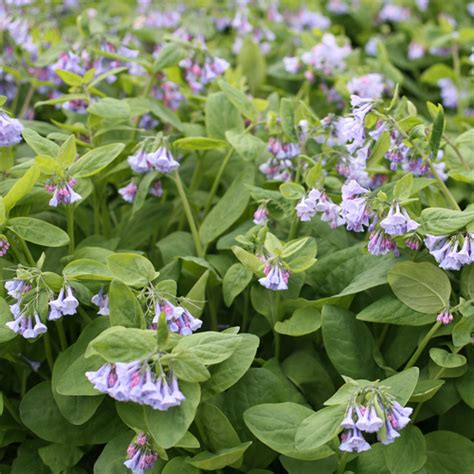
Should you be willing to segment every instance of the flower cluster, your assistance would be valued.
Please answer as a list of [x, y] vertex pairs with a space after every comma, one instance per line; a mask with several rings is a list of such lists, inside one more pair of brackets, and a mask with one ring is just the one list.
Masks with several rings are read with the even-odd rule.
[[265, 224], [268, 222], [268, 211], [267, 207], [265, 203], [261, 203], [255, 212], [253, 216], [253, 221], [256, 225], [260, 225]]
[[154, 151], [150, 152], [147, 151], [143, 145], [135, 154], [128, 156], [128, 163], [133, 171], [139, 174], [143, 174], [152, 171], [157, 171], [164, 174], [170, 173], [179, 167], [179, 163], [174, 158], [170, 150], [166, 146], [162, 145]]
[[144, 432], [139, 432], [134, 438], [127, 448], [127, 459], [123, 464], [135, 474], [142, 474], [153, 467], [159, 457], [157, 452], [155, 451], [149, 438]]
[[328, 223], [331, 228], [335, 228], [343, 224], [344, 221], [340, 215], [341, 208], [330, 199], [327, 194], [313, 187], [306, 197], [302, 198], [296, 206], [296, 211], [297, 215], [301, 221], [309, 221], [315, 216], [317, 212], [321, 212], [321, 220]]
[[22, 298], [32, 289], [32, 285], [25, 280], [17, 279], [14, 280], [10, 280], [5, 283], [5, 289], [7, 290], [7, 294], [17, 301], [14, 304], [10, 305], [10, 311], [14, 317], [14, 321], [8, 321], [6, 325], [9, 329], [27, 339], [32, 339], [47, 331], [46, 325], [42, 322], [38, 313], [35, 309], [32, 316], [27, 308], [22, 305]]
[[387, 90], [389, 88], [385, 81], [384, 77], [381, 74], [373, 73], [351, 79], [347, 84], [347, 88], [349, 92], [362, 98], [380, 99]]
[[7, 253], [10, 247], [10, 244], [4, 235], [0, 235], [0, 257], [4, 257]]
[[372, 386], [368, 386], [358, 391], [348, 405], [345, 416], [340, 425], [344, 430], [341, 436], [341, 442], [339, 449], [343, 451], [354, 452], [361, 452], [369, 450], [372, 447], [364, 437], [363, 433], [369, 436], [376, 433], [376, 439], [384, 445], [394, 442], [396, 438], [400, 436], [399, 431], [405, 427], [410, 421], [409, 417], [413, 410], [410, 408], [401, 406], [395, 399], [382, 388]]
[[67, 180], [62, 179], [58, 180], [50, 180], [46, 183], [45, 188], [52, 196], [48, 204], [53, 207], [57, 207], [58, 205], [63, 204], [68, 205], [81, 200], [82, 196], [74, 191], [73, 187], [77, 184], [76, 180], [74, 178], [70, 178]]
[[121, 363], [105, 364], [96, 371], [88, 371], [85, 375], [97, 390], [107, 394], [116, 400], [126, 402], [130, 401], [143, 405], [150, 406], [154, 409], [164, 411], [181, 404], [185, 398], [179, 389], [178, 381], [175, 375], [171, 372], [167, 374], [162, 371], [156, 375], [147, 359], [128, 363]]
[[275, 291], [284, 290], [288, 290], [288, 283], [290, 274], [288, 270], [284, 269], [280, 263], [272, 263], [266, 262], [263, 271], [266, 276], [259, 279], [259, 283], [266, 288]]
[[448, 270], [460, 270], [462, 266], [469, 264], [474, 262], [474, 234], [470, 233], [461, 233], [450, 236], [439, 236], [427, 235], [424, 240], [426, 246], [441, 268]]
[[283, 181], [290, 181], [292, 174], [294, 165], [292, 159], [300, 154], [301, 148], [299, 144], [293, 143], [285, 143], [275, 137], [270, 137], [268, 143], [268, 150], [273, 156], [259, 167], [260, 171], [266, 175], [267, 179], [271, 179]]
[[450, 313], [449, 309], [445, 309], [437, 315], [437, 321], [442, 323], [443, 325], [447, 325], [451, 323], [454, 319], [453, 315]]
[[155, 315], [152, 321], [151, 328], [156, 330], [159, 319], [161, 313], [164, 313], [166, 317], [168, 328], [171, 332], [178, 333], [183, 336], [189, 335], [202, 327], [202, 321], [193, 317], [189, 311], [180, 306], [176, 306], [166, 300], [162, 299], [155, 303]]
[[303, 64], [309, 68], [305, 74], [306, 80], [311, 80], [315, 77], [313, 71], [317, 71], [329, 76], [344, 70], [346, 66], [345, 60], [352, 51], [351, 46], [346, 43], [341, 46], [337, 43], [337, 39], [332, 33], [324, 33], [320, 42], [315, 45], [311, 50], [303, 53], [300, 58], [297, 57], [285, 58], [284, 63], [286, 70], [291, 73], [296, 73]]
[[222, 58], [206, 56], [204, 62], [205, 63], [200, 62], [196, 54], [192, 56], [182, 60], [179, 64], [184, 70], [186, 81], [194, 93], [201, 92], [208, 83], [212, 82], [217, 77], [223, 74], [229, 66], [228, 62]]
[[76, 314], [79, 301], [75, 297], [72, 288], [69, 286], [62, 287], [56, 300], [51, 300], [49, 303], [50, 310], [48, 316], [48, 321], [57, 320], [66, 315], [72, 315]]
[[0, 147], [6, 147], [18, 144], [22, 138], [21, 134], [23, 129], [23, 126], [19, 120], [10, 118], [8, 115], [0, 110]]

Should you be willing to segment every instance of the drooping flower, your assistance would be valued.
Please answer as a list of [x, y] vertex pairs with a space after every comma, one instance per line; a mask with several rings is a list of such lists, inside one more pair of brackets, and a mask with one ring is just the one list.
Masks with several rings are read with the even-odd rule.
[[72, 315], [76, 314], [79, 301], [76, 299], [70, 286], [62, 287], [57, 298], [57, 299], [49, 301], [50, 313], [49, 311], [48, 320], [57, 320], [66, 315]]
[[474, 262], [474, 234], [468, 233], [449, 236], [437, 236], [427, 235], [424, 241], [426, 246], [441, 268], [448, 270], [458, 270], [464, 265]]
[[98, 310], [97, 314], [106, 316], [110, 314], [110, 312], [108, 300], [108, 295], [105, 293], [103, 288], [101, 287], [98, 294], [94, 295], [91, 299], [92, 303], [99, 307], [99, 312]]
[[393, 252], [395, 256], [399, 256], [399, 252], [397, 248], [396, 242], [386, 235], [381, 229], [376, 231], [372, 231], [369, 237], [368, 246], [368, 250], [371, 254], [376, 256], [385, 255], [389, 253], [389, 252]]
[[260, 278], [259, 281], [260, 284], [268, 289], [275, 291], [286, 290], [288, 289], [289, 273], [288, 271], [283, 269], [279, 263], [273, 265], [267, 263], [264, 268], [265, 277]]
[[202, 321], [196, 318], [194, 318], [188, 310], [180, 306], [176, 306], [166, 300], [161, 300], [155, 304], [155, 315], [152, 321], [152, 328], [156, 329], [161, 312], [165, 314], [169, 330], [172, 332], [178, 333], [183, 336], [189, 335], [200, 328], [202, 325]]
[[2, 257], [6, 255], [10, 247], [10, 245], [8, 241], [5, 236], [0, 235], [0, 257]]
[[152, 468], [159, 458], [158, 454], [154, 449], [149, 437], [143, 432], [139, 432], [134, 438], [127, 449], [127, 459], [123, 464], [135, 474], [144, 474], [144, 472]]
[[364, 231], [364, 227], [368, 227], [371, 214], [368, 204], [367, 196], [368, 190], [360, 185], [354, 180], [352, 180], [342, 186], [342, 201], [340, 207], [340, 213], [348, 231], [360, 232]]
[[360, 430], [356, 428], [352, 428], [341, 436], [342, 441], [339, 447], [340, 450], [350, 452], [356, 452], [358, 453], [366, 451], [370, 449], [370, 445], [364, 438]]
[[76, 180], [73, 178], [66, 180], [61, 180], [58, 182], [51, 181], [47, 182], [45, 187], [48, 192], [53, 194], [49, 202], [49, 206], [56, 207], [61, 204], [69, 205], [82, 199], [82, 196], [73, 190], [73, 188], [76, 184]]
[[388, 215], [380, 222], [380, 225], [388, 235], [395, 236], [400, 236], [417, 229], [420, 225], [412, 219], [411, 219], [406, 210], [402, 207], [400, 207], [398, 203], [394, 203], [390, 208]]
[[6, 147], [18, 144], [22, 138], [22, 134], [23, 126], [19, 120], [12, 118], [10, 118], [7, 114], [0, 110], [0, 147]]
[[442, 100], [444, 106], [448, 108], [456, 108], [458, 104], [459, 98], [459, 92], [452, 80], [448, 78], [443, 78], [438, 81], [438, 85], [440, 88], [440, 92]]
[[347, 89], [351, 94], [355, 94], [363, 98], [367, 98], [378, 99], [382, 98], [384, 92], [386, 88], [386, 84], [382, 75], [377, 73], [373, 73], [371, 74], [367, 74], [363, 76], [357, 77], [350, 80], [347, 85]]
[[437, 321], [442, 323], [443, 325], [447, 325], [451, 323], [452, 322], [454, 318], [453, 316], [448, 309], [445, 309], [437, 315]]
[[256, 225], [260, 225], [265, 224], [268, 222], [268, 210], [265, 203], [263, 203], [258, 207], [253, 216], [253, 221]]
[[172, 407], [180, 405], [184, 401], [185, 397], [180, 390], [176, 376], [171, 372], [166, 373], [162, 371], [158, 374], [155, 374], [147, 360], [124, 363], [119, 362], [112, 364], [105, 364], [96, 371], [90, 371], [85, 374], [88, 379], [94, 386], [98, 390], [109, 395], [116, 400], [125, 402], [130, 401], [143, 405], [147, 405], [157, 410], [165, 411]]
[[119, 188], [118, 192], [126, 202], [131, 203], [133, 203], [134, 200], [137, 192], [138, 191], [138, 187], [136, 183], [132, 181], [127, 185], [125, 187]]

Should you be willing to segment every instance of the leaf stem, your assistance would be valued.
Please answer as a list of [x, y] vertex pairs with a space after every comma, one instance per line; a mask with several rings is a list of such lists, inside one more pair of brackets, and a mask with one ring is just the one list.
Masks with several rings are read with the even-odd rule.
[[204, 215], [207, 215], [211, 207], [221, 179], [227, 165], [233, 153], [233, 148], [230, 148], [223, 160], [216, 176], [213, 183], [206, 202], [204, 213]]
[[85, 310], [80, 306], [78, 307], [78, 311], [80, 315], [84, 320], [87, 323], [85, 324], [89, 324], [92, 320]]
[[274, 337], [274, 354], [276, 359], [279, 360], [280, 354], [281, 343], [280, 338], [280, 334], [276, 332], [274, 328], [276, 323], [279, 321], [279, 311], [280, 295], [279, 291], [273, 292], [272, 290], [272, 294], [271, 301], [272, 301], [271, 310], [273, 327]]
[[18, 236], [19, 241], [25, 255], [27, 259], [29, 265], [34, 267], [35, 265], [36, 267], [36, 263], [29, 249], [29, 248], [24, 239]]
[[430, 170], [433, 175], [435, 178], [442, 192], [445, 196], [446, 199], [453, 209], [456, 210], [461, 211], [461, 209], [453, 196], [442, 179], [440, 177], [433, 164], [430, 159]]
[[342, 456], [340, 457], [337, 474], [344, 474], [346, 465], [348, 458], [348, 452], [343, 452]]
[[57, 329], [59, 337], [61, 349], [62, 351], [66, 350], [68, 346], [66, 337], [65, 333], [62, 319], [57, 320]]
[[452, 149], [462, 164], [465, 169], [465, 170], [469, 171], [470, 167], [461, 153], [457, 145], [453, 143], [451, 139], [445, 134], [443, 134], [443, 138], [446, 142]]
[[66, 210], [67, 228], [67, 232], [69, 236], [69, 243], [68, 250], [69, 254], [73, 254], [75, 249], [75, 245], [74, 224], [74, 207], [71, 205], [66, 205]]
[[192, 211], [183, 186], [179, 173], [176, 170], [175, 175], [175, 180], [178, 192], [180, 196], [182, 203], [188, 222], [192, 235], [196, 251], [198, 257], [202, 258], [204, 257], [204, 253], [197, 228]]
[[52, 373], [54, 362], [52, 351], [50, 335], [47, 333], [45, 333], [43, 338], [46, 357], [49, 368]]
[[440, 321], [436, 321], [432, 327], [427, 333], [419, 344], [416, 350], [405, 366], [405, 370], [414, 366], [420, 356], [435, 333], [442, 324]]

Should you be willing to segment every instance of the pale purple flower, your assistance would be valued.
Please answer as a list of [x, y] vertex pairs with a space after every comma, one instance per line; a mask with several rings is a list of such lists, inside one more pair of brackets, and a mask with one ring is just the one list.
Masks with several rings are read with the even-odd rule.
[[372, 36], [366, 44], [364, 49], [366, 54], [369, 56], [376, 56], [377, 54], [377, 43], [379, 42], [378, 38]]
[[474, 2], [471, 2], [467, 4], [467, 8], [468, 14], [472, 17], [474, 17]]
[[409, 418], [413, 411], [413, 409], [409, 407], [403, 407], [395, 400], [391, 406], [391, 416], [390, 420], [393, 427], [399, 430], [404, 428], [410, 422], [410, 418]]
[[152, 444], [148, 437], [144, 432], [140, 432], [135, 437], [127, 448], [127, 459], [123, 464], [135, 474], [144, 474], [145, 471], [152, 469], [159, 457], [158, 453], [154, 449]]
[[282, 269], [282, 267], [278, 264], [270, 265], [272, 264], [267, 264], [264, 269], [265, 277], [259, 278], [259, 283], [266, 288], [275, 291], [286, 290], [288, 289], [289, 273], [287, 270]]
[[443, 78], [438, 81], [438, 85], [440, 88], [440, 92], [442, 100], [444, 106], [448, 108], [456, 108], [458, 104], [459, 98], [459, 92], [452, 80], [448, 78]]
[[133, 203], [134, 199], [138, 190], [137, 184], [132, 181], [127, 186], [123, 187], [118, 190], [119, 193], [125, 201], [129, 203]]
[[156, 303], [155, 308], [155, 315], [152, 321], [151, 329], [156, 329], [161, 312], [165, 314], [169, 330], [172, 332], [178, 333], [183, 336], [189, 335], [200, 328], [202, 325], [202, 321], [193, 317], [189, 311], [180, 306], [176, 306], [166, 300], [161, 301]]
[[332, 229], [344, 224], [344, 220], [341, 214], [341, 207], [333, 202], [326, 194], [322, 194], [321, 198], [317, 204], [316, 208], [318, 212], [321, 212], [321, 220], [328, 223]]
[[411, 41], [408, 47], [408, 57], [410, 60], [414, 60], [419, 59], [423, 57], [425, 53], [425, 47], [419, 43], [418, 44], [415, 40]]
[[265, 224], [268, 222], [268, 210], [266, 206], [266, 204], [261, 204], [257, 209], [254, 214], [253, 217], [253, 221], [256, 225], [260, 225]]
[[155, 197], [161, 197], [163, 194], [163, 189], [162, 184], [160, 180], [156, 180], [150, 187], [149, 190], [149, 194]]
[[106, 316], [110, 314], [109, 304], [108, 299], [108, 295], [105, 293], [103, 288], [101, 287], [98, 294], [94, 295], [91, 299], [91, 302], [95, 305], [99, 307], [99, 312], [98, 310], [97, 314]]
[[390, 208], [388, 215], [380, 222], [380, 225], [388, 235], [393, 236], [400, 236], [417, 229], [420, 225], [412, 219], [411, 219], [406, 210], [402, 207], [400, 207], [398, 203], [394, 203]]
[[385, 436], [380, 435], [380, 432], [377, 436], [377, 438], [383, 445], [387, 445], [392, 443], [400, 436], [399, 432], [394, 429], [390, 421], [387, 420], [385, 423], [386, 432]]
[[298, 58], [296, 57], [284, 57], [283, 60], [284, 67], [286, 71], [292, 74], [296, 74], [299, 70], [300, 68], [300, 63]]
[[72, 315], [76, 314], [79, 301], [76, 299], [70, 286], [61, 288], [57, 299], [49, 301], [50, 313], [49, 311], [48, 320], [55, 320], [59, 319], [63, 316], [68, 315]]
[[446, 236], [437, 236], [427, 235], [425, 239], [425, 244], [431, 254], [439, 264], [440, 268], [448, 270], [458, 270], [464, 265], [474, 262], [474, 234], [468, 233], [456, 235], [450, 237]]
[[438, 314], [436, 320], [444, 325], [447, 325], [451, 323], [454, 319], [453, 315], [449, 312], [450, 311], [446, 309], [444, 310]]
[[389, 3], [384, 5], [379, 13], [378, 17], [382, 21], [397, 23], [405, 21], [409, 19], [411, 15], [410, 9], [394, 4]]
[[385, 255], [392, 252], [397, 256], [400, 254], [397, 248], [396, 242], [389, 237], [381, 230], [377, 230], [372, 232], [369, 237], [368, 248], [369, 253], [376, 256]]
[[356, 452], [358, 453], [366, 451], [370, 449], [370, 445], [364, 438], [361, 432], [357, 428], [353, 428], [348, 431], [343, 433], [341, 437], [341, 443], [339, 447], [340, 450], [350, 452]]
[[143, 149], [145, 148], [140, 148], [135, 154], [131, 155], [127, 158], [128, 163], [133, 171], [137, 173], [142, 174], [151, 171], [153, 168], [149, 158], [149, 154]]
[[290, 13], [287, 17], [287, 22], [292, 29], [297, 31], [310, 30], [316, 28], [320, 30], [327, 30], [331, 24], [330, 19], [318, 12], [306, 10], [308, 9], [304, 8], [295, 13]]
[[350, 405], [346, 413], [345, 417], [341, 423], [340, 426], [347, 430], [351, 429], [355, 427], [355, 423], [353, 417], [353, 415], [354, 409], [352, 405]]
[[179, 164], [174, 158], [170, 151], [165, 147], [161, 146], [154, 152], [149, 154], [149, 161], [154, 169], [162, 173], [166, 174], [170, 173], [178, 168]]
[[351, 94], [355, 94], [363, 98], [379, 99], [382, 98], [386, 86], [384, 78], [381, 74], [375, 73], [367, 74], [363, 76], [357, 77], [350, 80], [347, 85], [347, 89]]
[[59, 184], [47, 183], [46, 190], [53, 194], [48, 204], [52, 207], [57, 207], [61, 204], [69, 205], [74, 203], [82, 199], [81, 195], [74, 191], [73, 187], [76, 183], [75, 179], [72, 178], [67, 181], [63, 179]]
[[22, 134], [23, 126], [19, 120], [10, 117], [5, 113], [0, 110], [0, 147], [6, 147], [18, 144], [22, 139]]
[[[373, 405], [365, 409], [364, 413], [358, 419], [356, 423], [357, 428], [362, 431], [369, 433], [373, 433], [379, 431], [382, 426], [383, 426], [384, 422], [377, 414], [374, 406]], [[400, 427], [403, 428], [403, 426]]]

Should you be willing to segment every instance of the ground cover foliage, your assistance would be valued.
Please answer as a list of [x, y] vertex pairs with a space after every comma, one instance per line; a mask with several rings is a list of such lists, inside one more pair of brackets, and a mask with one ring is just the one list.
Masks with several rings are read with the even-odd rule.
[[98, 2], [6, 0], [0, 6], [0, 346], [0, 472], [13, 474], [40, 473], [266, 473], [455, 474], [471, 472], [474, 465], [474, 370], [473, 366], [474, 300], [474, 149], [472, 85], [473, 2], [428, 0], [408, 1], [336, 0], [307, 2], [259, 1], [170, 3], [124, 0]]

